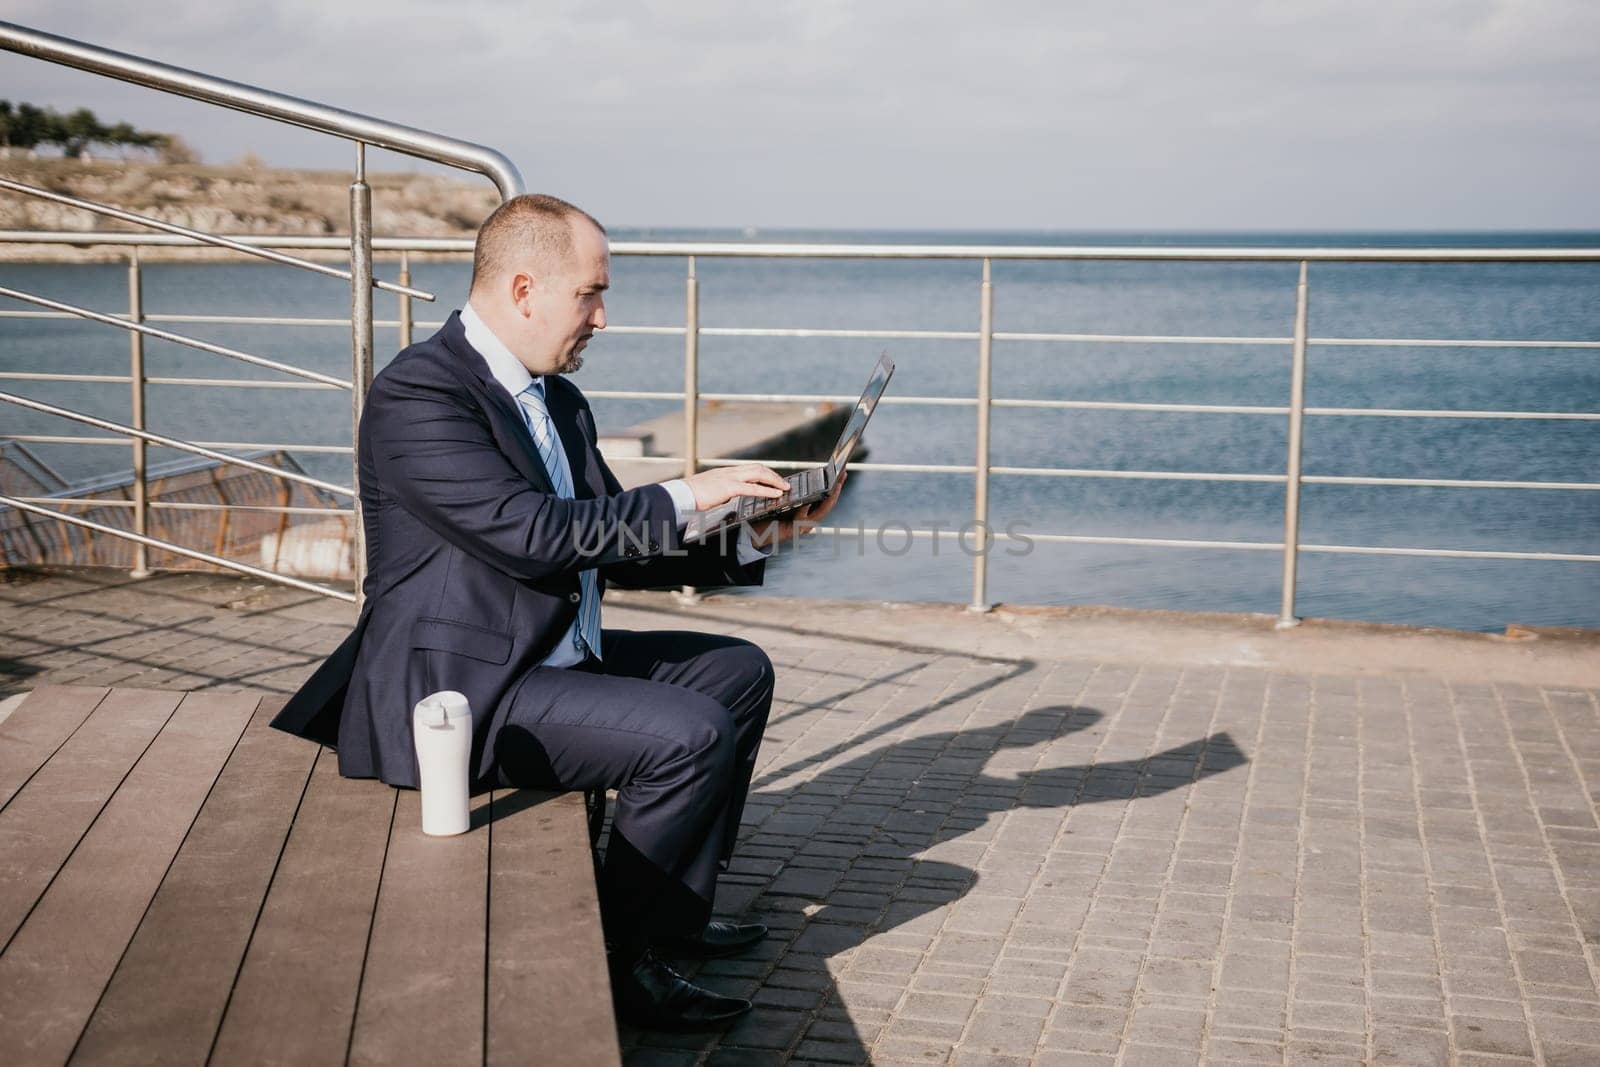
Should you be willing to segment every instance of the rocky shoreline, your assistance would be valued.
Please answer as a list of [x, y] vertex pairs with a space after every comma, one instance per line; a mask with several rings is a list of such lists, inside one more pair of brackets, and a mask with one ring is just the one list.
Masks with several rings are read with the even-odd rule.
[[[276, 169], [263, 166], [172, 165], [127, 161], [26, 160], [0, 158], [0, 176], [55, 192], [116, 207], [192, 229], [227, 235], [327, 237], [347, 234], [350, 172]], [[481, 221], [498, 202], [498, 194], [487, 181], [402, 173], [372, 173], [374, 233], [384, 236], [470, 238]], [[156, 232], [46, 200], [7, 191], [0, 195], [0, 229], [21, 231]], [[105, 245], [88, 247], [0, 242], [0, 260], [11, 262], [77, 262], [120, 261], [128, 255], [123, 247]], [[141, 250], [141, 259], [165, 261], [236, 259], [236, 254], [214, 249], [157, 246]], [[341, 259], [340, 252], [323, 252], [310, 258]]]

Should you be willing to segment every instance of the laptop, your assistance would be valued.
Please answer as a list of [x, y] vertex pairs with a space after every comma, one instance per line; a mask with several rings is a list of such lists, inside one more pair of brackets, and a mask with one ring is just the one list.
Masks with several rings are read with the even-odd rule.
[[786, 475], [790, 489], [777, 498], [741, 496], [717, 507], [691, 513], [682, 538], [687, 542], [699, 542], [732, 525], [784, 516], [827, 496], [844, 470], [895, 369], [894, 363], [886, 354], [879, 358], [870, 376], [867, 385], [844, 427], [827, 464]]

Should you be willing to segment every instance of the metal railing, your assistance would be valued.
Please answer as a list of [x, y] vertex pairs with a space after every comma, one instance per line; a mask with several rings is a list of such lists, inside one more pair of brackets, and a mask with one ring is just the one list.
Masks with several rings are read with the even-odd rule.
[[[698, 387], [699, 340], [707, 336], [967, 341], [977, 345], [978, 374], [973, 396], [887, 396], [883, 404], [971, 408], [978, 415], [974, 459], [970, 464], [855, 462], [851, 470], [969, 475], [973, 478], [972, 532], [980, 531], [985, 546], [1009, 536], [985, 531], [990, 476], [1254, 483], [1284, 485], [1284, 535], [1281, 541], [1204, 540], [1053, 532], [1026, 536], [1045, 543], [1278, 552], [1283, 557], [1279, 625], [1294, 625], [1298, 560], [1302, 553], [1477, 559], [1600, 562], [1600, 554], [1307, 543], [1299, 535], [1299, 498], [1304, 485], [1405, 486], [1577, 492], [1600, 491], [1600, 482], [1307, 475], [1301, 469], [1304, 417], [1600, 421], [1600, 412], [1319, 407], [1305, 405], [1308, 347], [1444, 347], [1503, 349], [1600, 349], [1600, 340], [1312, 337], [1309, 326], [1310, 264], [1318, 262], [1600, 262], [1600, 249], [1355, 249], [821, 245], [685, 242], [616, 242], [613, 255], [681, 257], [686, 263], [684, 324], [616, 324], [608, 333], [684, 337], [684, 388], [680, 391], [590, 390], [591, 398], [678, 400], [685, 408], [682, 454], [629, 459], [663, 466], [663, 477], [735, 461], [700, 456], [697, 414], [702, 401], [854, 402], [854, 395], [707, 392]], [[1101, 334], [1003, 331], [995, 329], [993, 263], [998, 260], [1137, 260], [1295, 263], [1298, 269], [1290, 333], [1283, 336]], [[820, 329], [705, 326], [700, 319], [699, 261], [708, 258], [965, 260], [976, 265], [976, 330]], [[996, 342], [1278, 346], [1291, 352], [1291, 381], [1284, 405], [1129, 402], [992, 396], [992, 367]], [[1283, 472], [1220, 472], [1007, 466], [991, 462], [990, 419], [994, 408], [1248, 415], [1285, 419], [1289, 436]], [[38, 234], [0, 232], [0, 241], [128, 246], [135, 263], [139, 246], [192, 244], [180, 235]], [[401, 285], [408, 281], [407, 257], [411, 252], [470, 254], [470, 240], [391, 238], [372, 241], [373, 250], [402, 255]], [[248, 316], [142, 315], [143, 320], [343, 328], [342, 320]], [[413, 320], [410, 294], [399, 291], [399, 318], [374, 324], [399, 330], [401, 345], [410, 343], [413, 329], [440, 326], [440, 322]], [[99, 425], [127, 436], [96, 438], [13, 434], [22, 441], [126, 445], [137, 427]], [[251, 247], [308, 250], [344, 247], [334, 240], [311, 238], [246, 238]], [[302, 446], [289, 442], [188, 442], [194, 448], [276, 448], [305, 451], [350, 451], [342, 446]], [[973, 554], [971, 608], [989, 609], [986, 551]], [[200, 387], [268, 385], [248, 379], [148, 378], [147, 382]], [[70, 375], [0, 372], [0, 379], [124, 382], [121, 376]], [[909, 535], [923, 539], [972, 537], [960, 530], [914, 528]], [[0, 317], [71, 317], [67, 312], [4, 310]], [[779, 470], [812, 465], [786, 456], [764, 460]], [[309, 388], [349, 387], [346, 382], [299, 381], [277, 384]], [[822, 533], [848, 537], [856, 531], [823, 526]], [[92, 425], [105, 421], [56, 411]]]
[[[346, 324], [351, 334], [351, 379], [346, 381], [148, 325], [143, 307], [141, 266], [136, 242], [128, 261], [129, 311], [125, 319], [4, 287], [0, 294], [45, 309], [40, 315], [68, 315], [123, 328], [130, 334], [131, 426], [99, 423], [130, 436], [134, 475], [134, 531], [125, 535], [137, 545], [133, 573], [148, 573], [148, 514], [146, 447], [151, 442], [212, 457], [211, 446], [158, 438], [145, 431], [146, 384], [201, 384], [202, 380], [167, 380], [147, 377], [144, 370], [144, 338], [153, 337], [288, 375], [302, 381], [261, 383], [257, 386], [342, 388], [350, 391], [353, 426], [357, 425], [373, 371], [373, 287], [396, 293], [405, 301], [408, 317], [412, 298], [432, 301], [431, 294], [411, 288], [404, 268], [398, 285], [373, 278], [372, 190], [366, 179], [366, 150], [369, 145], [481, 174], [493, 182], [504, 200], [525, 191], [520, 172], [503, 154], [480, 145], [0, 21], [0, 48], [30, 57], [351, 141], [355, 149], [354, 175], [349, 190], [350, 236], [331, 245], [348, 252], [349, 270], [341, 270], [255, 244], [193, 230], [117, 208], [0, 178], [1, 189], [160, 231], [171, 240], [207, 245], [344, 280], [350, 284], [351, 314]], [[330, 487], [352, 498], [354, 511], [356, 599], [359, 603], [365, 569], [364, 534], [359, 512], [358, 467], [352, 460], [352, 488]], [[113, 376], [77, 376], [77, 380], [117, 381]], [[57, 411], [61, 416], [97, 424], [81, 414]], [[84, 519], [59, 515], [61, 521], [83, 525]], [[45, 376], [9, 375], [24, 380], [52, 380]], [[24, 507], [16, 498], [0, 497], [0, 501]], [[157, 542], [155, 546], [183, 552], [178, 546]], [[6, 393], [0, 398], [15, 404], [21, 399]], [[332, 596], [344, 594], [317, 587]]]

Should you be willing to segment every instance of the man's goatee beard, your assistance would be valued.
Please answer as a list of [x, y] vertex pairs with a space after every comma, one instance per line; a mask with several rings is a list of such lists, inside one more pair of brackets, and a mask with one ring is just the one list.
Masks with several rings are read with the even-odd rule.
[[566, 356], [556, 372], [559, 374], [571, 374], [581, 369], [583, 362], [583, 357], [581, 353], [577, 352], [573, 352]]

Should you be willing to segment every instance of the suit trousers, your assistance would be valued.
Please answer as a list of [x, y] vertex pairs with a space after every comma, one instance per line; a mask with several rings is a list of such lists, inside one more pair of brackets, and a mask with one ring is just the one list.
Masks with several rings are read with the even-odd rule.
[[600, 884], [602, 914], [613, 949], [632, 953], [660, 937], [696, 934], [710, 918], [718, 873], [731, 856], [773, 695], [774, 672], [761, 648], [736, 638], [682, 631], [639, 632], [605, 629], [602, 636], [603, 660], [575, 668], [535, 667], [513, 689], [495, 738], [495, 775], [502, 786], [567, 790], [616, 789], [618, 794]]

